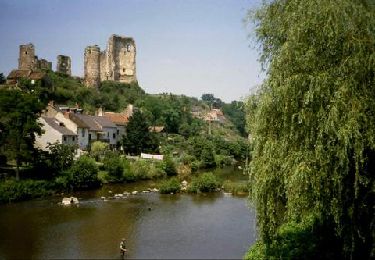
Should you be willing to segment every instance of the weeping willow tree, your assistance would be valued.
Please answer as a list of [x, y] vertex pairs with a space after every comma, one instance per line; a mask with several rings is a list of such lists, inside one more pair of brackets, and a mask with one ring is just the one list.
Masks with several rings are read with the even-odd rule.
[[340, 257], [350, 259], [363, 259], [375, 257], [374, 237], [375, 223], [374, 219], [375, 129], [375, 0], [276, 0], [266, 2], [258, 9], [249, 14], [255, 24], [256, 37], [261, 47], [261, 60], [267, 73], [267, 77], [255, 99], [248, 99], [248, 125], [253, 141], [252, 163], [250, 168], [251, 200], [256, 208], [260, 240], [248, 253], [247, 258], [316, 258]]

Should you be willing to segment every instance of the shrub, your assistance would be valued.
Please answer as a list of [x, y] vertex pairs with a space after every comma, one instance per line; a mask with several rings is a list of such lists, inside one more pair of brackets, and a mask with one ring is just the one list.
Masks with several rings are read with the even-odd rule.
[[176, 165], [172, 158], [168, 156], [166, 156], [163, 161], [164, 163], [164, 169], [165, 173], [169, 176], [173, 176], [177, 175]]
[[98, 178], [98, 167], [95, 162], [95, 160], [86, 156], [82, 156], [76, 161], [75, 161], [71, 168], [67, 171], [66, 175], [69, 181], [73, 188], [80, 189], [84, 189], [96, 187], [100, 185], [100, 182]]
[[232, 194], [244, 193], [248, 193], [249, 189], [247, 184], [242, 182], [233, 182], [229, 180], [225, 180], [227, 181], [224, 181], [223, 186], [224, 191], [234, 193]]
[[208, 173], [204, 173], [201, 175], [192, 179], [191, 183], [188, 189], [188, 191], [193, 193], [202, 192], [212, 192], [216, 190], [220, 185], [220, 184], [216, 177], [213, 173], [209, 172]]
[[11, 180], [7, 180], [7, 181], [0, 183], [0, 203], [5, 203], [13, 201], [18, 201], [41, 197], [52, 194], [53, 193], [52, 189], [52, 185], [48, 182], [43, 180], [25, 180], [19, 181]]
[[111, 152], [107, 153], [104, 159], [103, 164], [104, 168], [108, 173], [108, 177], [107, 175], [108, 181], [114, 182], [123, 180], [124, 164], [122, 160], [125, 160], [121, 158], [116, 154], [112, 152]]
[[181, 186], [180, 188], [180, 184], [177, 178], [176, 177], [172, 177], [171, 179], [163, 181], [160, 185], [159, 190], [161, 194], [177, 193], [180, 192]]

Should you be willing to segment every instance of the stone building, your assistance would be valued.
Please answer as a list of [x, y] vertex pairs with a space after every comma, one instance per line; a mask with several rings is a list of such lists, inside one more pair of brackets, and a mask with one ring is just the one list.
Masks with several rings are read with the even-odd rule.
[[57, 58], [56, 72], [68, 75], [69, 76], [71, 76], [71, 58], [68, 56], [62, 55], [58, 55]]
[[100, 52], [100, 48], [96, 45], [86, 47], [84, 57], [84, 68], [85, 86], [98, 87], [101, 81], [110, 80], [125, 83], [129, 83], [137, 81], [136, 74], [136, 46], [133, 38], [115, 35], [111, 35], [108, 41], [107, 48], [102, 52]]
[[52, 62], [48, 62], [47, 60], [43, 59], [39, 60], [37, 55], [36, 57], [35, 53], [35, 49], [33, 44], [30, 43], [25, 45], [20, 45], [19, 60], [18, 59], [19, 63], [18, 69], [21, 70], [30, 70], [47, 69], [51, 70], [52, 68]]
[[86, 86], [93, 87], [99, 87], [100, 83], [100, 50], [99, 46], [95, 45], [93, 46], [89, 46], [85, 48], [84, 57], [84, 83]]

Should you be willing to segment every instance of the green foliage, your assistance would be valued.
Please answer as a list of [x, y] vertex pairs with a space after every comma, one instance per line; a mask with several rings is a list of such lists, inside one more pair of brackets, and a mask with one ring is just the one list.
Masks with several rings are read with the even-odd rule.
[[191, 182], [189, 188], [188, 186], [188, 191], [193, 193], [202, 192], [212, 192], [216, 190], [216, 189], [220, 187], [220, 183], [216, 176], [212, 173], [211, 172], [207, 172], [202, 174], [197, 177], [194, 177]]
[[109, 150], [109, 144], [101, 141], [94, 141], [91, 145], [90, 154], [96, 161], [100, 161]]
[[37, 121], [39, 114], [45, 105], [45, 104], [41, 102], [37, 93], [28, 93], [15, 90], [0, 90], [0, 141], [1, 147], [0, 153], [5, 154], [9, 160], [15, 160], [17, 168], [16, 174], [16, 178], [19, 179], [19, 167], [22, 162], [32, 161], [32, 156], [35, 151], [34, 147], [35, 135], [37, 134], [41, 134], [41, 128]]
[[38, 150], [34, 155], [34, 172], [36, 172], [36, 175], [45, 179], [50, 179], [62, 174], [66, 170], [70, 168], [73, 163], [75, 152], [75, 146], [63, 144], [58, 143], [50, 144], [48, 146], [49, 152], [47, 151]]
[[248, 192], [249, 190], [248, 185], [247, 183], [241, 182], [235, 182], [228, 180], [227, 180], [223, 182], [223, 189], [225, 192], [229, 192], [235, 194], [249, 193]]
[[173, 176], [177, 175], [176, 165], [172, 158], [168, 156], [165, 156], [163, 161], [164, 163], [164, 171], [166, 172], [167, 176]]
[[0, 203], [5, 203], [18, 201], [41, 197], [53, 194], [51, 185], [49, 182], [40, 180], [25, 180], [19, 181], [11, 180], [7, 180], [0, 183]]
[[6, 81], [6, 79], [3, 73], [0, 73], [0, 84], [4, 84]]
[[152, 160], [146, 160], [140, 159], [130, 163], [130, 167], [129, 172], [125, 173], [126, 177], [131, 179], [138, 180], [142, 180], [158, 178], [167, 176], [164, 170], [164, 166], [163, 162], [156, 161]]
[[83, 85], [79, 79], [71, 77], [50, 71], [48, 75], [51, 79], [54, 91], [53, 92], [51, 98], [58, 103], [66, 103], [72, 105], [78, 104], [89, 112], [93, 112], [100, 106], [107, 110], [114, 111], [122, 111], [128, 104], [132, 104], [144, 96], [144, 90], [139, 87], [137, 83], [126, 84], [110, 81], [106, 81], [102, 82], [99, 90], [92, 88], [88, 88]]
[[247, 133], [245, 128], [246, 122], [245, 115], [244, 106], [243, 102], [233, 101], [229, 104], [225, 104], [225, 102], [222, 107], [222, 110], [226, 117], [231, 120], [231, 121], [242, 136], [246, 137]]
[[160, 193], [163, 194], [177, 193], [180, 192], [181, 189], [179, 181], [176, 177], [172, 177], [171, 179], [165, 180], [160, 184], [159, 189]]
[[123, 144], [125, 152], [135, 155], [140, 155], [141, 152], [154, 152], [158, 151], [158, 145], [159, 145], [157, 137], [154, 133], [149, 132], [149, 125], [146, 118], [143, 113], [139, 111], [135, 111], [133, 115], [129, 120], [129, 122], [126, 128], [126, 134], [123, 140]]
[[101, 184], [98, 179], [98, 168], [94, 159], [90, 158], [86, 156], [81, 156], [72, 166], [66, 173], [68, 183], [75, 189], [79, 190], [84, 189], [97, 187]]
[[107, 152], [103, 161], [103, 165], [108, 174], [108, 180], [112, 182], [122, 181], [123, 179], [124, 165], [124, 160], [127, 160], [125, 159], [120, 157], [117, 153], [113, 152]]
[[[332, 252], [345, 258], [356, 259], [367, 259], [374, 256], [373, 246], [375, 237], [372, 226], [375, 221], [373, 203], [374, 199], [375, 123], [375, 72], [375, 7], [372, 1], [329, 0], [292, 1], [272, 1], [254, 13], [257, 37], [263, 51], [261, 57], [268, 77], [257, 96], [250, 100], [249, 128], [254, 142], [250, 174], [251, 188], [251, 197], [256, 207], [260, 238], [267, 248], [271, 246], [282, 226], [300, 222], [307, 215], [315, 211], [324, 225], [329, 222], [332, 232], [338, 235], [331, 242], [343, 245], [338, 248], [333, 247]], [[306, 248], [301, 246], [301, 251]]]

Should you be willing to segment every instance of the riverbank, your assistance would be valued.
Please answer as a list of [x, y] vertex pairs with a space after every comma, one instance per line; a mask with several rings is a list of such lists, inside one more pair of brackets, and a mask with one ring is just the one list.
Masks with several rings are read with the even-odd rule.
[[[124, 190], [120, 188], [126, 185], [132, 185], [133, 189], [125, 192], [146, 192], [155, 189], [160, 190], [164, 184], [174, 178], [177, 180], [173, 183], [178, 186], [174, 191], [161, 192], [164, 193], [176, 193], [183, 192], [198, 193], [207, 191], [211, 192], [218, 191], [222, 191], [226, 193], [231, 193], [235, 195], [247, 195], [248, 182], [247, 177], [241, 170], [236, 169], [232, 167], [212, 169], [213, 180], [214, 184], [210, 183], [204, 185], [214, 185], [212, 189], [204, 190], [203, 184], [199, 177], [203, 175], [204, 171], [199, 172], [188, 176], [181, 180], [176, 177], [155, 178], [147, 180], [140, 180], [132, 182], [103, 183], [92, 190], [105, 190], [109, 192], [112, 187], [119, 187], [118, 193], [117, 191], [112, 191], [112, 194], [108, 193], [103, 194], [104, 197], [113, 196], [117, 193], [119, 194], [123, 194]], [[0, 203], [9, 203], [16, 202], [38, 198], [53, 196], [64, 196], [68, 194], [72, 194], [75, 190], [61, 189], [61, 184], [54, 181], [38, 180], [27, 180], [15, 181], [13, 178], [2, 182], [0, 182]], [[194, 188], [190, 188], [192, 183], [196, 187]], [[201, 190], [197, 189], [200, 184]]]

